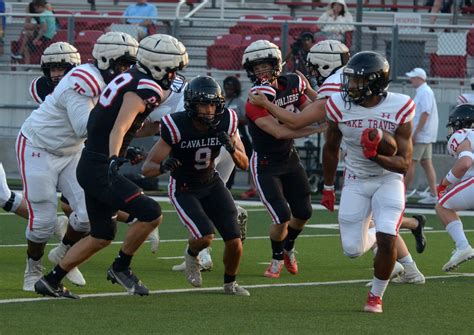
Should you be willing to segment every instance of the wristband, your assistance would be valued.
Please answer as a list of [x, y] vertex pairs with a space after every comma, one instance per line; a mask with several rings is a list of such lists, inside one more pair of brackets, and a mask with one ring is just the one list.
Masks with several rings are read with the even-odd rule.
[[474, 160], [474, 154], [472, 152], [468, 151], [463, 151], [459, 153], [458, 158], [459, 159], [463, 157], [469, 157]]
[[324, 190], [331, 191], [333, 191], [335, 189], [334, 185], [327, 186], [329, 185], [324, 185]]
[[455, 184], [459, 182], [460, 180], [460, 178], [458, 178], [455, 176], [454, 175], [451, 170], [450, 170], [446, 176], [447, 177], [445, 177], [447, 181], [451, 184]]

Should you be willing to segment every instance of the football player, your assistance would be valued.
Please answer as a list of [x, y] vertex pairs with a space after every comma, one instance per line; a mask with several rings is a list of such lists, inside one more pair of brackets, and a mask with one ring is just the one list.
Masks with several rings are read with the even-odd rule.
[[[465, 103], [473, 104], [474, 102], [474, 92], [469, 92], [471, 93], [464, 93], [458, 96], [457, 101], [458, 104], [467, 104]], [[474, 77], [472, 77], [470, 83], [471, 89], [474, 90]]]
[[[90, 235], [76, 243], [54, 269], [35, 284], [35, 289], [38, 293], [55, 297], [79, 298], [65, 289], [61, 282], [68, 272], [91, 257], [96, 253], [110, 244], [115, 237], [116, 229], [116, 214], [119, 209], [137, 218], [130, 227], [118, 255], [107, 271], [107, 279], [122, 286], [131, 294], [148, 295], [150, 291], [137, 277], [130, 268], [132, 257], [148, 236], [162, 221], [162, 213], [159, 204], [144, 194], [139, 187], [119, 173], [120, 166], [126, 161], [125, 157], [128, 145], [135, 136], [141, 136], [140, 131], [146, 119], [162, 99], [163, 89], [169, 88], [177, 72], [188, 64], [188, 55], [182, 43], [168, 35], [156, 34], [141, 40], [136, 57], [137, 66], [123, 73], [114, 79], [103, 89], [97, 104], [91, 112], [87, 124], [87, 139], [77, 169], [77, 178], [85, 194], [85, 201], [90, 222]], [[134, 43], [128, 53], [134, 59], [136, 47]]]
[[[331, 207], [335, 202], [334, 183], [341, 141], [344, 141], [346, 148], [345, 163], [346, 169], [338, 216], [342, 246], [346, 256], [353, 258], [358, 257], [373, 247], [375, 241], [378, 247], [374, 262], [374, 277], [364, 310], [365, 312], [382, 313], [382, 297], [387, 286], [396, 260], [396, 241], [405, 206], [403, 176], [411, 162], [412, 148], [411, 135], [415, 106], [412, 100], [406, 95], [387, 92], [390, 70], [387, 60], [376, 52], [360, 52], [352, 57], [342, 71], [342, 94], [332, 95], [326, 102], [328, 124], [327, 137], [323, 150], [323, 169], [326, 200], [330, 199]], [[382, 136], [370, 139], [368, 133], [374, 128], [384, 129], [394, 135], [398, 148], [396, 156], [386, 156], [376, 153]], [[375, 223], [376, 234], [369, 234], [368, 230], [371, 217]]]
[[[150, 120], [156, 123], [161, 121], [162, 117], [171, 113], [184, 111], [184, 93], [187, 83], [183, 77], [180, 76], [175, 78], [172, 85], [169, 90], [164, 90], [164, 97], [162, 102], [150, 115]], [[218, 156], [215, 160], [215, 167], [225, 184], [226, 184], [235, 166], [231, 156], [226, 149], [222, 147]], [[202, 270], [211, 270], [213, 266], [210, 248], [206, 248], [200, 251], [198, 259]], [[242, 239], [244, 240], [246, 236], [247, 223], [248, 217], [247, 211], [239, 205], [236, 205], [238, 212], [238, 221], [242, 234]], [[172, 267], [172, 271], [185, 271], [185, 261]]]
[[451, 113], [448, 120], [448, 138], [447, 149], [449, 154], [457, 159], [452, 168], [437, 187], [438, 195], [438, 203], [435, 208], [438, 216], [445, 227], [448, 233], [455, 243], [456, 248], [448, 262], [442, 268], [443, 271], [451, 271], [464, 262], [474, 258], [474, 249], [470, 246], [463, 229], [463, 225], [457, 211], [474, 209], [474, 168], [472, 164], [474, 157], [474, 105], [470, 104], [462, 104], [455, 107]]
[[[264, 273], [267, 278], [279, 278], [284, 263], [290, 274], [297, 274], [298, 269], [294, 245], [298, 236], [302, 231], [306, 222], [310, 219], [312, 212], [310, 197], [310, 189], [307, 177], [294, 145], [293, 139], [310, 135], [321, 129], [313, 127], [308, 127], [297, 130], [292, 130], [282, 124], [270, 113], [269, 109], [253, 104], [251, 99], [246, 105], [246, 114], [249, 121], [248, 128], [251, 136], [254, 152], [251, 159], [251, 172], [260, 197], [272, 219], [270, 234], [272, 256], [270, 264]], [[252, 43], [245, 49], [242, 62], [248, 76], [255, 86], [250, 90], [256, 94], [265, 94], [270, 97], [275, 105], [295, 113], [307, 106], [309, 102], [304, 93], [305, 89], [305, 82], [296, 74], [281, 75], [282, 67], [281, 52], [275, 44], [265, 40], [259, 40]]]
[[[24, 196], [28, 204], [29, 221], [26, 231], [28, 246], [27, 253], [28, 257], [23, 289], [29, 291], [34, 291], [34, 284], [41, 278], [43, 269], [41, 261], [46, 243], [54, 231], [56, 219], [57, 201], [56, 191], [58, 188], [68, 200], [73, 210], [69, 218], [68, 230], [63, 240], [65, 248], [59, 248], [51, 258], [56, 262], [63, 257], [69, 247], [89, 232], [89, 221], [85, 206], [84, 193], [77, 181], [76, 169], [87, 132], [86, 126], [89, 114], [105, 85], [117, 75], [127, 69], [133, 64], [138, 44], [133, 38], [126, 34], [113, 32], [102, 35], [96, 42], [93, 52], [96, 64], [85, 64], [75, 67], [67, 73], [54, 90], [37, 109], [33, 111], [23, 124], [17, 139], [16, 152], [22, 180]], [[74, 267], [67, 277], [77, 285], [84, 285], [85, 281], [81, 273]]]
[[237, 132], [238, 120], [235, 110], [225, 108], [225, 102], [220, 85], [212, 78], [207, 76], [199, 76], [190, 81], [184, 92], [185, 113], [173, 113], [162, 117], [161, 137], [158, 143], [151, 150], [142, 168], [144, 176], [156, 176], [166, 172], [170, 172], [169, 196], [182, 222], [189, 231], [190, 236], [185, 254], [185, 275], [188, 282], [197, 288], [203, 285], [198, 256], [200, 251], [210, 246], [214, 236], [214, 227], [218, 230], [225, 243], [224, 256], [224, 293], [249, 297], [249, 292], [237, 284], [236, 277], [242, 253], [241, 233], [237, 220], [237, 210], [231, 194], [215, 169], [215, 160], [218, 156], [222, 146], [228, 151], [236, 165], [243, 170], [248, 169], [248, 159], [243, 145]]

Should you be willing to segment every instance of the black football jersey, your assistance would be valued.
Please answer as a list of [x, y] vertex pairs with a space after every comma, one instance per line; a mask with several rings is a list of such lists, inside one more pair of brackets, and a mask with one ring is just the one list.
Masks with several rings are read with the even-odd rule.
[[47, 77], [43, 76], [42, 76], [33, 80], [31, 84], [30, 85], [30, 94], [34, 101], [40, 104], [45, 100], [47, 96], [53, 92], [55, 87], [52, 83]]
[[[258, 127], [254, 122], [259, 118], [271, 115], [266, 109], [253, 105], [247, 100], [246, 107], [246, 116], [249, 121], [248, 126], [249, 132], [252, 138], [253, 147], [256, 152], [263, 155], [268, 155], [278, 157], [287, 157], [293, 145], [293, 139], [277, 139]], [[276, 92], [274, 103], [279, 106], [291, 112], [297, 112], [300, 106], [308, 100], [304, 93], [306, 87], [304, 82], [297, 74], [287, 74], [278, 77], [278, 87], [275, 88]]]
[[182, 164], [177, 170], [172, 173], [172, 177], [179, 181], [191, 184], [204, 184], [212, 179], [215, 174], [215, 169], [214, 160], [218, 155], [222, 146], [217, 137], [217, 133], [224, 131], [233, 136], [237, 130], [238, 122], [238, 118], [234, 110], [225, 108], [224, 113], [220, 122], [216, 128], [205, 132], [199, 131], [193, 124], [192, 118], [184, 112], [172, 113], [163, 117], [161, 121], [161, 139], [172, 147], [170, 156], [178, 159]]
[[120, 156], [124, 156], [126, 149], [137, 132], [141, 127], [143, 123], [148, 116], [159, 104], [162, 98], [163, 94], [162, 88], [153, 80], [147, 75], [141, 72], [137, 69], [131, 69], [113, 79], [103, 91], [98, 102], [91, 112], [87, 125], [88, 137], [86, 143], [86, 147], [88, 150], [109, 155], [109, 136], [114, 125], [122, 105], [124, 96], [129, 91], [136, 93], [145, 102], [146, 106], [145, 112], [138, 114], [124, 137], [122, 146], [120, 150]]

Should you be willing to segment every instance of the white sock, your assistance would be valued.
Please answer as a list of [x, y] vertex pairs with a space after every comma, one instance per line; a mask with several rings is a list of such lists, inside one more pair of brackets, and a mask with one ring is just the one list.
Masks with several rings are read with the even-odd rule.
[[411, 263], [403, 264], [405, 269], [405, 272], [408, 273], [412, 273], [416, 272], [416, 273], [420, 272], [417, 267], [415, 262], [413, 260]]
[[372, 285], [370, 292], [374, 295], [379, 297], [382, 298], [385, 291], [388, 285], [389, 281], [390, 280], [381, 280], [379, 279], [374, 276], [373, 278]]
[[446, 226], [446, 229], [448, 233], [456, 244], [456, 248], [457, 250], [461, 250], [469, 246], [469, 243], [467, 239], [463, 230], [463, 225], [461, 221], [460, 220], [456, 220], [451, 222]]
[[412, 258], [411, 254], [408, 254], [408, 255], [397, 260], [398, 262], [404, 266], [406, 266], [406, 265], [414, 262]]

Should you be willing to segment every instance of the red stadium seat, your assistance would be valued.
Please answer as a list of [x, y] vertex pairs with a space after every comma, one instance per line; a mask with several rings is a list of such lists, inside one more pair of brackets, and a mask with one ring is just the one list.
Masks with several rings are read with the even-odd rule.
[[[273, 36], [272, 42], [277, 45], [281, 50], [282, 48], [282, 41], [280, 36], [275, 36], [274, 38]], [[286, 49], [288, 53], [290, 50], [290, 45], [294, 43], [294, 39], [292, 36], [288, 36], [287, 41], [287, 46], [286, 44], [287, 49]]]
[[92, 55], [93, 46], [97, 40], [103, 33], [102, 31], [89, 30], [85, 30], [78, 33], [74, 44], [78, 50], [81, 55], [82, 63], [86, 63], [93, 58]]
[[430, 54], [430, 61], [431, 77], [447, 77], [462, 78], [466, 77], [467, 72], [467, 55], [463, 56], [441, 56], [434, 54]]
[[[67, 29], [68, 23], [68, 18], [66, 17], [59, 17], [57, 18], [59, 25], [60, 29]], [[73, 12], [66, 10], [54, 10], [54, 14], [71, 15], [73, 14]]]
[[237, 21], [237, 24], [229, 29], [230, 34], [241, 34], [239, 35], [245, 36], [250, 34], [254, 34], [254, 30], [261, 24], [263, 23], [259, 22], [249, 22], [245, 20], [266, 20], [266, 17], [261, 15], [244, 15], [246, 16], [241, 16], [240, 21]]
[[91, 24], [88, 30], [103, 30], [110, 26], [112, 24], [121, 24], [125, 21], [121, 18], [109, 18], [109, 16], [118, 16], [122, 17], [123, 16], [123, 12], [119, 11], [113, 11], [105, 13], [103, 13], [101, 18], [96, 20], [96, 22]]
[[474, 29], [470, 29], [467, 35], [467, 52], [469, 55], [470, 56], [474, 56]]
[[241, 69], [240, 61], [241, 61], [238, 57], [238, 51], [242, 40], [242, 36], [238, 34], [230, 34], [228, 35], [222, 35], [217, 37], [213, 45], [209, 46], [207, 49], [207, 64], [209, 68], [213, 68], [225, 70], [236, 69]]
[[318, 18], [313, 16], [309, 17], [310, 16], [303, 16], [305, 17], [300, 17], [295, 20], [297, 21], [304, 22], [306, 23], [298, 23], [290, 24], [289, 29], [289, 34], [295, 38], [295, 39], [299, 37], [303, 32], [312, 32], [313, 34], [319, 31], [319, 27], [315, 24]]
[[294, 18], [288, 15], [274, 15], [276, 16], [272, 16], [268, 17], [268, 21], [270, 21], [270, 22], [260, 23], [253, 31], [254, 34], [265, 34], [269, 35], [273, 37], [277, 36], [281, 36], [282, 32], [283, 22], [271, 22], [272, 21], [292, 21], [293, 19]]
[[68, 32], [69, 31], [61, 29], [63, 30], [58, 30], [54, 36], [52, 40], [52, 43], [57, 42], [67, 42], [68, 40]]
[[[75, 17], [75, 30], [78, 31], [89, 30], [93, 30], [92, 27], [98, 23], [99, 21], [100, 23], [100, 18], [80, 17]], [[94, 11], [81, 11], [77, 14], [84, 15], [97, 15], [97, 16], [101, 15], [100, 12]], [[102, 30], [104, 29], [99, 29]]]

